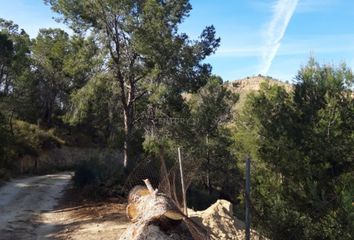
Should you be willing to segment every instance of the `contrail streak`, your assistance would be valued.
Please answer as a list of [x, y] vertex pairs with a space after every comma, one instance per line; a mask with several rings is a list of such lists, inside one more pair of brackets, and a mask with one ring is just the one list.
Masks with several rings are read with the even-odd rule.
[[297, 6], [299, 0], [277, 0], [273, 7], [273, 14], [272, 18], [267, 27], [265, 36], [266, 40], [264, 48], [262, 54], [262, 62], [260, 72], [261, 74], [266, 75], [271, 67], [273, 60], [276, 55], [281, 43], [290, 20], [294, 13]]

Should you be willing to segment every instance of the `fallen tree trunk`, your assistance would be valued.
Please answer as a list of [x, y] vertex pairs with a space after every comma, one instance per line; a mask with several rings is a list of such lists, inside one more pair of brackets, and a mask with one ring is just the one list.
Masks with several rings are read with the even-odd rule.
[[207, 232], [201, 234], [201, 238], [195, 238], [193, 232], [192, 233], [187, 229], [197, 229], [201, 227], [197, 226], [187, 226], [193, 223], [182, 212], [176, 205], [172, 199], [163, 193], [158, 193], [156, 188], [155, 191], [148, 180], [144, 180], [146, 187], [142, 186], [136, 186], [130, 191], [128, 199], [127, 214], [128, 218], [134, 223], [127, 229], [119, 239], [122, 240], [132, 240], [155, 239], [179, 240], [186, 239], [209, 239]]

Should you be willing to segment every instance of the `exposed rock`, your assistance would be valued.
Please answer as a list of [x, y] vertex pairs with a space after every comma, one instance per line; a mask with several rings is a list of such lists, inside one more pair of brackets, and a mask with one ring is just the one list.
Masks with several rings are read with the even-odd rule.
[[233, 81], [226, 84], [226, 87], [233, 92], [239, 94], [239, 100], [235, 105], [235, 109], [242, 109], [246, 100], [248, 94], [259, 91], [261, 87], [261, 84], [267, 82], [271, 85], [276, 85], [284, 87], [288, 92], [292, 91], [293, 87], [294, 86], [288, 83], [268, 77], [262, 76], [255, 76], [253, 77], [249, 77], [242, 79]]

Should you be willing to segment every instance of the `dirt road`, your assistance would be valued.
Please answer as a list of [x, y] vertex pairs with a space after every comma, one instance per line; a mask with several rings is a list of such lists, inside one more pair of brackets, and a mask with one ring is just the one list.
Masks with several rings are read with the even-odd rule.
[[52, 210], [62, 195], [64, 190], [69, 183], [72, 176], [72, 173], [58, 173], [60, 174], [55, 174], [18, 179], [10, 182], [0, 188], [0, 240], [4, 239], [8, 240], [13, 239], [51, 239], [49, 235], [56, 226], [51, 224], [47, 224], [43, 219], [43, 214]]

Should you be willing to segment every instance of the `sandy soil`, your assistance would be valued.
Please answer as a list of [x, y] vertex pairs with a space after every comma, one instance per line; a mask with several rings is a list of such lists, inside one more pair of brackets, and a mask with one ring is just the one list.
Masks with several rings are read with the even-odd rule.
[[[245, 225], [242, 221], [238, 219], [233, 215], [232, 204], [225, 200], [216, 200], [218, 201], [210, 206], [210, 207], [203, 211], [197, 211], [189, 210], [189, 217], [190, 217], [197, 222], [205, 226], [209, 232], [212, 240], [238, 240], [245, 239]], [[256, 230], [251, 229], [251, 240], [269, 240], [255, 231]]]
[[72, 173], [61, 173], [57, 174], [18, 179], [10, 182], [0, 188], [0, 240], [9, 240], [14, 239], [18, 240], [47, 239], [68, 239], [75, 240], [83, 239], [87, 240], [112, 239], [116, 239], [126, 228], [128, 224], [128, 220], [125, 216], [125, 204], [117, 203], [120, 199], [115, 199], [115, 204], [112, 200], [104, 202], [94, 202], [88, 203], [78, 195], [78, 193], [72, 190], [70, 182]]
[[125, 204], [109, 203], [97, 203], [95, 204], [88, 204], [76, 207], [70, 207], [57, 210], [46, 213], [41, 216], [41, 220], [43, 224], [51, 224], [56, 226], [55, 229], [48, 234], [42, 239], [62, 239], [79, 240], [83, 239], [88, 240], [98, 240], [103, 239], [112, 240], [117, 238], [127, 228], [128, 222], [125, 216]]

